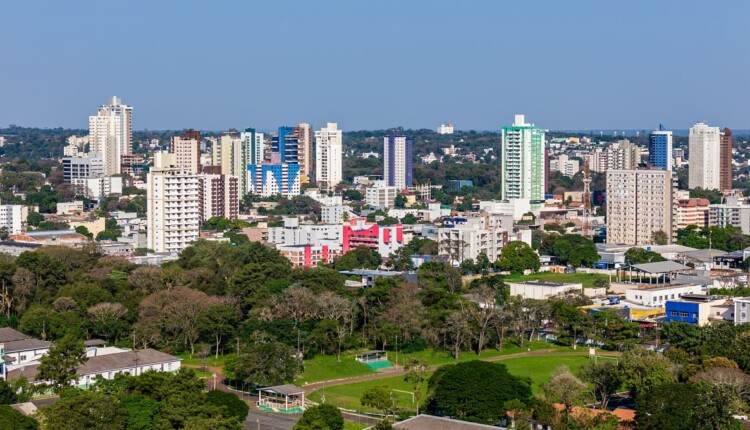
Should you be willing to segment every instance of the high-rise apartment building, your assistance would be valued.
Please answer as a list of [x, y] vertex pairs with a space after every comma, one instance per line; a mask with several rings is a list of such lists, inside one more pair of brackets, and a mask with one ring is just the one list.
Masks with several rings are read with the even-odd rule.
[[688, 183], [690, 188], [714, 189], [718, 190], [721, 188], [720, 179], [720, 132], [718, 127], [711, 127], [704, 123], [700, 122], [690, 128], [689, 139], [689, 178]]
[[131, 154], [132, 136], [132, 107], [123, 104], [119, 98], [113, 96], [109, 104], [100, 106], [97, 115], [89, 116], [89, 141], [90, 151], [101, 152], [105, 170], [105, 175], [109, 176], [121, 173], [120, 162], [121, 156]]
[[685, 199], [678, 199], [675, 209], [675, 220], [673, 223], [674, 230], [684, 229], [691, 225], [694, 225], [700, 227], [707, 227], [709, 222], [709, 200], [700, 198], [689, 198]]
[[401, 189], [407, 188], [413, 186], [413, 139], [402, 134], [395, 129], [390, 131], [389, 136], [384, 137], [384, 162], [383, 177], [386, 186], [392, 186]]
[[239, 180], [236, 176], [219, 174], [202, 174], [198, 176], [199, 186], [199, 216], [202, 223], [214, 217], [222, 217], [233, 221], [238, 219], [239, 213]]
[[334, 188], [342, 181], [342, 131], [338, 128], [336, 123], [328, 123], [326, 127], [315, 132], [316, 160], [316, 164], [315, 171], [316, 181], [320, 187], [329, 190]]
[[606, 187], [607, 195], [607, 242], [615, 244], [636, 245], [648, 245], [653, 243], [654, 232], [664, 231], [671, 239], [673, 232], [673, 223], [674, 193], [675, 184], [671, 170], [608, 170], [607, 175]]
[[240, 168], [237, 172], [231, 174], [238, 176], [240, 183], [240, 191], [242, 195], [247, 194], [250, 190], [250, 182], [248, 176], [248, 166], [253, 164], [257, 165], [262, 163], [264, 159], [265, 144], [264, 139], [264, 134], [259, 132], [254, 128], [246, 128], [244, 132], [240, 135], [241, 141]]
[[273, 159], [271, 163], [264, 162], [258, 165], [252, 164], [248, 166], [248, 182], [249, 192], [264, 197], [279, 195], [287, 197], [297, 196], [301, 194], [300, 165], [296, 164], [292, 164], [276, 162]]
[[672, 131], [665, 130], [663, 126], [660, 123], [659, 129], [651, 132], [649, 136], [649, 162], [653, 167], [668, 170], [672, 170]]
[[709, 205], [709, 226], [713, 226], [724, 227], [733, 226], [741, 229], [743, 234], [750, 234], [750, 205], [741, 203], [736, 197], [728, 197], [726, 203], [722, 204], [713, 204]]
[[615, 141], [605, 149], [598, 149], [589, 155], [589, 163], [591, 171], [600, 172], [605, 172], [608, 170], [632, 170], [637, 168], [640, 162], [640, 152], [639, 148], [627, 139]]
[[502, 128], [501, 152], [501, 173], [502, 183], [501, 196], [502, 200], [515, 199], [531, 200], [533, 208], [537, 208], [545, 199], [545, 132], [540, 128], [525, 122], [525, 115], [516, 115], [512, 126], [506, 126]]
[[175, 154], [175, 161], [177, 166], [181, 167], [191, 174], [198, 174], [200, 171], [200, 132], [196, 130], [190, 129], [179, 136], [175, 136], [171, 138], [170, 152]]
[[272, 147], [272, 151], [280, 154], [281, 163], [294, 164], [299, 164], [301, 182], [306, 184], [310, 180], [313, 170], [313, 138], [311, 124], [303, 123], [295, 127], [281, 126], [278, 130], [278, 135], [273, 137], [271, 143]]
[[733, 138], [731, 129], [725, 127], [721, 134], [720, 139], [720, 186], [719, 190], [723, 192], [731, 191], [733, 189], [732, 180], [732, 156]]
[[241, 134], [235, 130], [230, 130], [222, 133], [219, 137], [212, 141], [212, 165], [216, 166], [220, 166], [221, 173], [227, 175], [234, 175], [240, 177], [245, 176], [241, 171], [246, 170], [247, 166], [242, 164], [242, 143]]
[[173, 166], [167, 166], [153, 169], [147, 174], [147, 225], [148, 247], [156, 252], [163, 252], [178, 253], [187, 247], [199, 238], [200, 220], [200, 199], [198, 175], [192, 174], [182, 168]]

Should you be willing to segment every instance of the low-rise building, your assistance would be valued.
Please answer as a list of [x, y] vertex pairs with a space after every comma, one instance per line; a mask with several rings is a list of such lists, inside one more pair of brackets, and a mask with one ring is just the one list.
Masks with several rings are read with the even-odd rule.
[[277, 250], [291, 262], [294, 267], [315, 267], [321, 264], [331, 264], [341, 253], [329, 249], [328, 245], [321, 245], [301, 244], [299, 245], [281, 245], [277, 246]]
[[37, 244], [46, 246], [53, 245], [60, 245], [74, 247], [78, 247], [90, 241], [83, 235], [78, 233], [72, 230], [60, 230], [32, 231], [22, 232], [18, 234], [9, 236], [10, 240], [18, 242]]
[[76, 214], [80, 213], [84, 211], [84, 206], [83, 201], [74, 201], [72, 202], [61, 202], [56, 204], [56, 211], [57, 215], [67, 215]]
[[750, 234], [750, 204], [741, 204], [737, 198], [729, 198], [726, 204], [715, 204], [709, 205], [709, 226], [725, 227], [730, 226], [741, 228], [743, 234]]
[[703, 287], [698, 284], [671, 284], [666, 286], [652, 287], [650, 283], [646, 288], [642, 283], [640, 288], [634, 288], [626, 290], [626, 300], [646, 306], [655, 307], [663, 307], [667, 301], [679, 299], [685, 294], [692, 295], [697, 295], [704, 294]]
[[573, 292], [583, 292], [583, 285], [579, 283], [562, 283], [535, 281], [529, 281], [525, 282], [507, 282], [511, 296], [520, 296], [525, 299], [530, 299], [543, 300], [564, 295]]
[[685, 294], [681, 298], [667, 301], [665, 304], [666, 322], [685, 322], [702, 326], [714, 321], [734, 321], [734, 309], [730, 307], [731, 301], [724, 297], [701, 294], [697, 295], [693, 294]]

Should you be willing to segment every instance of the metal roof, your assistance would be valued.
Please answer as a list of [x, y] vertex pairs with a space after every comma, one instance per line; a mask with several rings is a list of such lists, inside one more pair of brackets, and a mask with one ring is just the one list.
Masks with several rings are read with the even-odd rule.
[[285, 396], [290, 396], [302, 394], [306, 391], [303, 388], [290, 384], [283, 385], [267, 387], [259, 389], [259, 391], [264, 392], [268, 392]]
[[692, 269], [690, 267], [673, 261], [663, 261], [661, 262], [656, 262], [640, 264], [631, 266], [638, 270], [649, 273], [667, 273], [688, 270]]
[[28, 339], [29, 337], [9, 327], [0, 328], [0, 343], [4, 343], [8, 342], [21, 340]]
[[50, 347], [50, 342], [40, 340], [31, 338], [26, 338], [28, 339], [23, 339], [6, 342], [4, 343], [5, 353], [11, 353], [41, 349], [45, 349]]

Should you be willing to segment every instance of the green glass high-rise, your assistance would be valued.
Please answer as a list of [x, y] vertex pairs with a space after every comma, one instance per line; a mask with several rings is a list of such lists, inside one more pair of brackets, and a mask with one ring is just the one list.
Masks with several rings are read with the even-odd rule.
[[525, 122], [524, 115], [516, 115], [513, 126], [506, 126], [502, 128], [501, 152], [501, 173], [502, 187], [501, 196], [502, 200], [519, 199], [530, 200], [532, 209], [538, 209], [545, 200], [546, 167], [545, 152], [545, 130]]

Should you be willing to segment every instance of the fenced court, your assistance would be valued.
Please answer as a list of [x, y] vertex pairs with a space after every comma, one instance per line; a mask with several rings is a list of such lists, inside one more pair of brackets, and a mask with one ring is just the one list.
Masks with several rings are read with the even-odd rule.
[[370, 351], [367, 351], [356, 355], [355, 359], [360, 362], [364, 364], [372, 370], [377, 371], [385, 369], [392, 368], [393, 365], [388, 359], [387, 351], [379, 350], [374, 350]]

